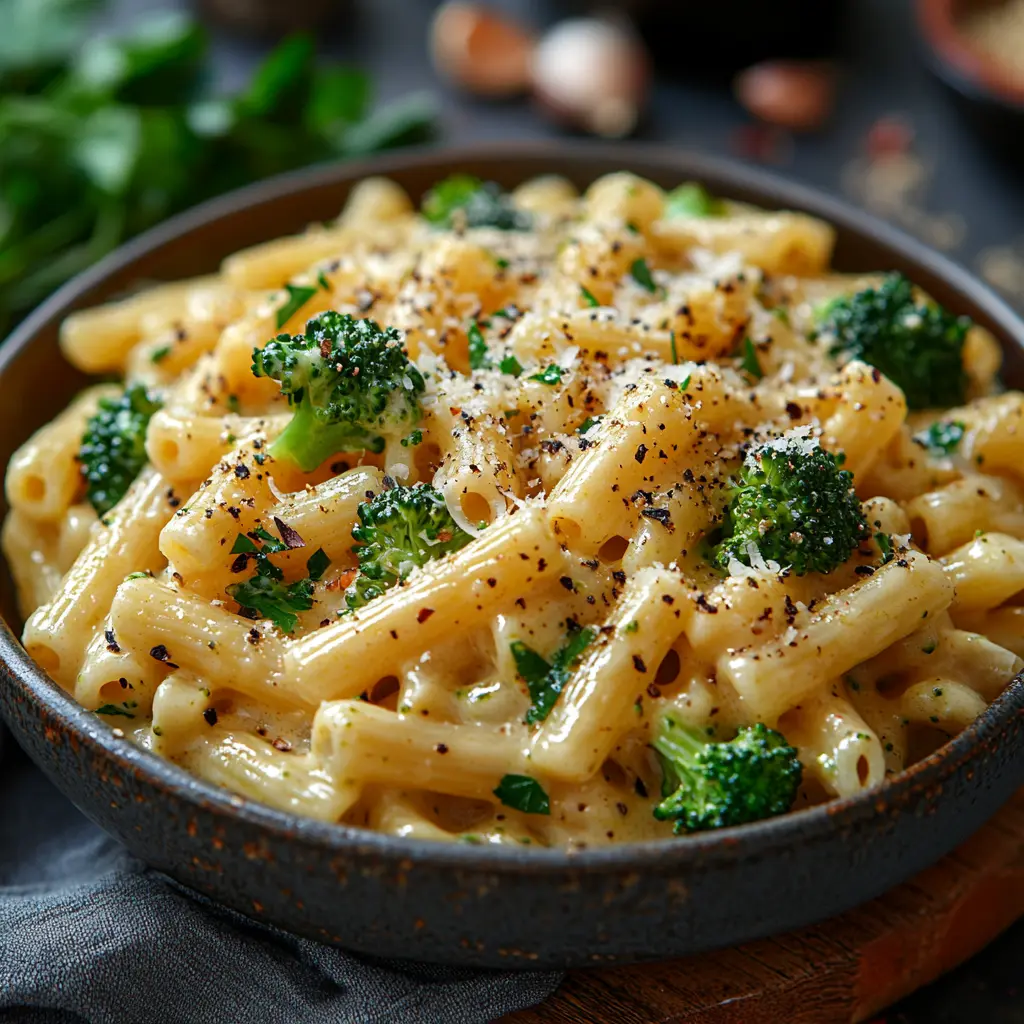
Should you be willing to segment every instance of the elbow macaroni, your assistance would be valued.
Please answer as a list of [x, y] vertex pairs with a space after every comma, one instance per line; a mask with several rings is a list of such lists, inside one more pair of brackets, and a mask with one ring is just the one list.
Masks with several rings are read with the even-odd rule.
[[[998, 344], [973, 327], [963, 350], [969, 403], [944, 414], [963, 434], [958, 451], [938, 454], [916, 440], [930, 414], [910, 413], [900, 387], [863, 361], [839, 366], [807, 330], [812, 304], [864, 287], [871, 279], [830, 273], [833, 228], [809, 216], [726, 203], [717, 217], [671, 217], [661, 189], [630, 174], [603, 177], [581, 196], [562, 178], [523, 183], [510, 200], [534, 220], [531, 231], [429, 227], [397, 184], [372, 178], [356, 187], [337, 222], [234, 254], [216, 276], [167, 285], [69, 317], [60, 334], [65, 356], [79, 368], [143, 383], [163, 399], [146, 432], [147, 465], [125, 497], [100, 521], [86, 502], [76, 458], [86, 421], [113, 386], [92, 387], [19, 449], [7, 470], [3, 549], [19, 589], [26, 649], [57, 682], [146, 747], [243, 796], [312, 817], [438, 840], [577, 846], [669, 835], [649, 811], [661, 779], [649, 745], [660, 714], [670, 708], [692, 727], [712, 731], [763, 722], [784, 732], [805, 765], [803, 800], [860, 794], [972, 721], [1021, 668], [1024, 645], [1024, 485], [1020, 441], [1024, 395], [997, 392]], [[399, 327], [427, 383], [420, 429], [380, 453], [348, 452], [305, 475], [267, 453], [291, 416], [273, 381], [251, 375], [252, 350], [328, 307]], [[771, 565], [713, 573], [702, 556], [703, 540], [717, 527], [748, 438], [779, 436], [797, 424], [843, 458], [872, 531], [891, 541], [863, 545], [833, 574], [797, 576]], [[358, 567], [351, 540], [360, 504], [397, 482], [433, 485], [471, 541], [350, 613], [343, 596]], [[330, 566], [314, 576], [290, 634], [235, 603], [232, 588], [254, 564], [289, 587], [303, 583], [308, 557], [319, 548]], [[557, 683], [545, 715], [530, 718], [536, 697], [515, 650], [541, 657]], [[505, 788], [534, 783], [545, 806], [509, 803]], [[252, 537], [286, 542], [254, 554]], [[580, 649], [563, 665], [558, 651], [576, 638]], [[311, 297], [292, 307], [293, 289]]]

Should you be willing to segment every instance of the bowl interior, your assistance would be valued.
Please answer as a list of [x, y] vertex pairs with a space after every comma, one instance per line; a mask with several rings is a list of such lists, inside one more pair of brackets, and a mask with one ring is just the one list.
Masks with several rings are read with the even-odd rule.
[[[450, 151], [412, 151], [370, 163], [316, 168], [261, 184], [204, 205], [137, 239], [59, 291], [20, 326], [0, 352], [0, 465], [4, 470], [13, 452], [33, 431], [53, 417], [86, 381], [60, 357], [57, 340], [60, 321], [68, 312], [121, 294], [141, 283], [196, 275], [215, 270], [221, 258], [246, 246], [304, 229], [309, 223], [333, 218], [342, 206], [352, 183], [370, 172], [390, 175], [417, 199], [440, 178], [458, 169], [510, 186], [539, 174], [560, 173], [582, 188], [602, 174], [627, 168], [668, 188], [688, 179], [702, 180], [713, 192], [770, 208], [802, 209], [833, 222], [839, 233], [834, 265], [844, 271], [895, 269], [904, 272], [954, 312], [966, 314], [994, 332], [1005, 348], [1007, 382], [1024, 384], [1024, 327], [1009, 308], [966, 272], [920, 244], [836, 200], [758, 171], [670, 149], [586, 144], [531, 144]], [[5, 566], [0, 574], [0, 609], [15, 632], [20, 630], [12, 584]]]

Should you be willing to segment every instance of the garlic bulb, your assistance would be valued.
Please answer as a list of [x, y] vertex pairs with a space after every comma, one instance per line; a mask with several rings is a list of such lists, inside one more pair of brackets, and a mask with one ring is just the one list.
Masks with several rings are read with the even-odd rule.
[[630, 134], [636, 126], [647, 92], [649, 76], [647, 56], [640, 42], [628, 28], [607, 20], [592, 18], [573, 18], [557, 24], [540, 41], [533, 52], [532, 73], [535, 95], [556, 117], [593, 133], [609, 137], [621, 137]]
[[493, 97], [508, 97], [527, 91], [530, 84], [530, 63], [534, 42], [533, 37], [518, 25], [502, 18], [478, 4], [459, 2], [441, 4], [436, 13], [431, 28], [430, 41], [432, 60], [438, 73], [455, 84], [477, 95]]

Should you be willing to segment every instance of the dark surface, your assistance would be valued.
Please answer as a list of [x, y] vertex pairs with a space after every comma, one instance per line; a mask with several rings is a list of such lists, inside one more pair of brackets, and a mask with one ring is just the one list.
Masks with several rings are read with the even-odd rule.
[[[981, 250], [1017, 239], [1024, 245], [1024, 168], [1000, 161], [980, 145], [968, 121], [955, 111], [943, 86], [934, 79], [926, 67], [909, 0], [853, 0], [843, 41], [844, 77], [835, 118], [827, 130], [780, 147], [780, 168], [786, 175], [839, 194], [845, 167], [863, 153], [867, 132], [881, 116], [904, 116], [916, 132], [915, 147], [932, 174], [923, 202], [930, 211], [963, 215], [968, 226], [963, 240], [950, 255], [972, 268]], [[493, 103], [468, 99], [440, 86], [427, 58], [425, 38], [435, 4], [429, 0], [361, 0], [358, 20], [326, 35], [323, 48], [333, 56], [359, 63], [373, 72], [381, 99], [390, 99], [417, 88], [438, 92], [443, 102], [442, 138], [449, 143], [553, 137], [560, 133], [532, 110], [529, 102]], [[644, 140], [672, 142], [710, 154], [740, 156], [748, 149], [750, 119], [723, 86], [686, 83], [661, 73], [641, 136]], [[218, 33], [215, 45], [222, 83], [237, 86], [265, 48]], [[535, 25], [548, 25], [567, 8], [556, 0], [493, 0], [490, 6], [508, 11]], [[187, 7], [189, 0], [113, 0], [114, 20], [141, 9]], [[666, 69], [672, 72], [688, 67], [687, 50], [701, 45], [699, 35], [679, 39], [679, 58]], [[1024, 294], [1006, 296], [1024, 310]], [[681, 5], [684, 0], [661, 0]]]
[[[180, 881], [246, 914], [362, 952], [480, 966], [539, 967], [670, 957], [735, 943], [820, 920], [874, 897], [933, 862], [966, 838], [1014, 792], [1024, 775], [1024, 681], [1017, 681], [963, 734], [877, 791], [734, 830], [573, 854], [417, 842], [293, 817], [229, 795], [130, 743], [52, 684], [5, 629], [0, 634], [0, 709], [27, 752], [85, 814], [122, 840], [132, 853]], [[846, 271], [888, 265], [904, 271], [947, 306], [992, 329], [1005, 344], [1013, 378], [1023, 380], [1024, 324], [989, 292], [937, 255], [843, 205], [765, 174], [659, 149], [534, 144], [482, 152], [420, 153], [296, 174], [200, 208], [141, 238], [73, 282], [21, 325], [0, 355], [0, 461], [63, 405], [62, 388], [53, 387], [57, 325], [69, 309], [111, 295], [135, 279], [199, 272], [254, 239], [290, 232], [341, 207], [351, 179], [385, 172], [418, 197], [436, 180], [457, 168], [510, 185], [543, 172], [562, 173], [579, 185], [626, 165], [664, 186], [689, 177], [704, 181], [715, 193], [768, 206], [805, 209], [834, 223], [839, 231], [835, 267]], [[34, 406], [18, 409], [14, 396], [34, 395]]]

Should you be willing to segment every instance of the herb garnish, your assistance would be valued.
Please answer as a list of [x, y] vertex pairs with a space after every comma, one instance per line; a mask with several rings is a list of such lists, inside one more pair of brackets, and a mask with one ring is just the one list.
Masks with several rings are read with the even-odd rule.
[[550, 815], [550, 803], [548, 795], [538, 781], [529, 776], [514, 774], [505, 774], [493, 792], [504, 805], [524, 813], [546, 815]]

